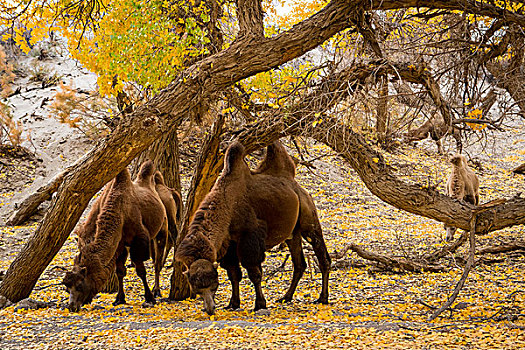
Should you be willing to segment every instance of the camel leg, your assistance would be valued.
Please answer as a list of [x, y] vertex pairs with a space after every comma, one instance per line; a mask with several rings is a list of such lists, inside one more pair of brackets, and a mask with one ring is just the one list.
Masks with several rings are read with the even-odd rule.
[[[172, 234], [170, 233], [167, 238], [166, 242], [166, 246], [164, 250], [164, 253], [162, 261], [162, 266], [165, 266], [168, 256], [171, 250], [174, 246], [174, 241], [172, 237]], [[175, 237], [177, 236], [176, 234]], [[172, 264], [171, 266], [173, 266]]]
[[254, 311], [261, 309], [266, 309], [266, 301], [263, 293], [261, 284], [262, 280], [262, 269], [261, 265], [255, 266], [245, 267], [248, 273], [249, 278], [254, 285], [256, 296]]
[[230, 300], [228, 306], [225, 308], [234, 310], [240, 308], [240, 293], [239, 284], [242, 279], [242, 272], [239, 265], [239, 261], [236, 250], [236, 244], [232, 242], [229, 247], [227, 252], [221, 262], [222, 267], [227, 270], [228, 276], [232, 286], [232, 292]]
[[146, 270], [143, 261], [135, 261], [135, 266], [136, 272], [139, 278], [142, 280], [144, 288], [145, 294], [144, 293], [145, 301], [152, 304], [156, 303], [154, 296], [149, 287], [147, 281], [146, 275]]
[[161, 297], [160, 286], [160, 274], [165, 262], [164, 255], [164, 251], [166, 246], [167, 236], [167, 232], [163, 230], [158, 234], [153, 241], [153, 249], [154, 253], [152, 257], [154, 258], [155, 278], [155, 282], [153, 290], [153, 295], [156, 297]]
[[306, 263], [304, 255], [302, 248], [301, 236], [295, 228], [292, 239], [286, 241], [291, 254], [291, 257], [293, 265], [293, 274], [292, 281], [288, 290], [284, 296], [277, 301], [280, 302], [291, 302], [298, 283], [306, 269]]
[[331, 267], [331, 259], [327, 250], [322, 233], [321, 229], [319, 224], [316, 230], [304, 234], [307, 241], [312, 245], [313, 249], [318, 261], [322, 276], [322, 288], [321, 293], [319, 297], [316, 302], [319, 303], [328, 304], [328, 299], [329, 291], [328, 293], [329, 275]]
[[146, 275], [146, 270], [144, 265], [144, 261], [147, 261], [150, 257], [151, 250], [150, 247], [151, 240], [145, 228], [143, 228], [141, 233], [137, 234], [133, 239], [130, 246], [130, 255], [131, 259], [135, 266], [136, 273], [142, 281], [144, 286], [145, 294], [145, 298], [146, 302], [154, 304], [155, 303], [155, 299], [148, 285]]
[[127, 259], [128, 253], [127, 249], [125, 247], [121, 254], [117, 257], [116, 264], [116, 272], [118, 279], [118, 292], [115, 300], [113, 305], [125, 304], [125, 296], [123, 284], [123, 280], [126, 275], [126, 268], [125, 263]]

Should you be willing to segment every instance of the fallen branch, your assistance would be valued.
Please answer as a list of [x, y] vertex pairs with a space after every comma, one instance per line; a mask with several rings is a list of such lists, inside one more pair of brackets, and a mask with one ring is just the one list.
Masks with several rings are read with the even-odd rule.
[[384, 266], [384, 267], [392, 270], [397, 269], [404, 271], [417, 272], [429, 271], [432, 272], [442, 272], [446, 270], [446, 268], [440, 265], [433, 265], [425, 263], [421, 263], [409, 260], [405, 258], [398, 258], [385, 255], [381, 255], [373, 252], [368, 251], [362, 248], [355, 244], [350, 244], [349, 249], [353, 251], [363, 258], [369, 260], [377, 262]]
[[27, 197], [20, 205], [18, 210], [10, 217], [6, 223], [7, 225], [12, 226], [19, 225], [26, 221], [30, 216], [34, 214], [40, 204], [47, 200], [51, 199], [54, 192], [56, 192], [59, 187], [62, 183], [65, 176], [69, 171], [70, 169], [68, 168], [54, 177], [52, 180]]
[[26, 197], [19, 206], [18, 210], [13, 213], [6, 223], [6, 225], [13, 226], [20, 225], [30, 218], [36, 211], [39, 206], [45, 201], [51, 199], [52, 195], [56, 192], [66, 176], [82, 162], [83, 162], [89, 153], [88, 153], [66, 168], [61, 172], [53, 177], [48, 183], [39, 188], [33, 193]]
[[454, 243], [443, 246], [441, 249], [430, 254], [426, 254], [423, 258], [425, 260], [430, 262], [438, 260], [446, 256], [446, 255], [454, 253], [459, 247], [463, 245], [466, 240], [468, 236], [468, 232], [467, 231], [463, 231], [461, 235]]
[[480, 254], [495, 254], [513, 251], [520, 250], [525, 250], [525, 242], [520, 241], [516, 241], [516, 242], [508, 244], [505, 244], [497, 246], [491, 246], [480, 249], [477, 253]]

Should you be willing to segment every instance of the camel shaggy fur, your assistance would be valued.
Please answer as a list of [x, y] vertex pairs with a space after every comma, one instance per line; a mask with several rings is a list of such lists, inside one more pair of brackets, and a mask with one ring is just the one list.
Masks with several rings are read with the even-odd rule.
[[[460, 154], [456, 154], [449, 159], [452, 166], [452, 170], [446, 185], [446, 194], [451, 197], [471, 204], [478, 205], [479, 203], [479, 181], [477, 176], [472, 169], [469, 168], [466, 158]], [[446, 230], [446, 240], [451, 241], [456, 230], [456, 227], [445, 226]]]
[[[168, 223], [164, 206], [155, 189], [154, 177], [155, 169], [152, 161], [147, 161], [142, 165], [136, 181], [132, 183], [129, 172], [126, 168], [118, 174], [106, 187], [100, 197], [95, 202], [86, 222], [79, 231], [79, 253], [74, 262], [73, 270], [66, 273], [63, 282], [69, 293], [69, 311], [78, 311], [82, 305], [90, 303], [95, 295], [101, 291], [115, 268], [120, 285], [114, 305], [125, 303], [125, 296], [123, 286], [123, 279], [126, 274], [125, 264], [128, 254], [128, 246], [137, 274], [143, 282], [146, 302], [155, 303], [155, 299], [147, 283], [144, 263], [150, 256], [150, 242], [158, 236], [168, 234]], [[159, 247], [155, 244], [157, 251], [157, 259], [163, 259], [163, 247]]]
[[[169, 235], [157, 235], [154, 242], [159, 247], [166, 247], [163, 251], [157, 249], [152, 249], [152, 257], [155, 262], [155, 284], [153, 291], [155, 297], [160, 297], [160, 282], [158, 277], [165, 264], [168, 255], [170, 251], [177, 239], [179, 228], [182, 218], [182, 209], [183, 209], [181, 196], [179, 192], [167, 186], [161, 173], [157, 171], [154, 178], [155, 184], [155, 189], [159, 196], [166, 210]], [[156, 254], [158, 250], [162, 255], [162, 259], [157, 259]], [[154, 244], [151, 248], [155, 248]]]
[[266, 302], [261, 288], [262, 272], [261, 265], [265, 257], [265, 251], [283, 242], [290, 248], [294, 270], [292, 281], [288, 290], [280, 301], [289, 302], [306, 267], [301, 241], [303, 237], [313, 246], [322, 274], [322, 289], [318, 302], [328, 303], [328, 284], [330, 261], [313, 201], [306, 191], [294, 180], [295, 164], [278, 141], [268, 147], [266, 157], [255, 171], [251, 171], [244, 160], [245, 152], [244, 147], [238, 142], [234, 142], [226, 151], [223, 171], [210, 192], [201, 203], [191, 222], [188, 233], [177, 249], [175, 259], [183, 263], [188, 269], [185, 273], [194, 293], [202, 295], [206, 312], [211, 315], [215, 309], [214, 297], [218, 286], [218, 276], [215, 263], [220, 262], [221, 266], [226, 269], [232, 285], [232, 295], [227, 308], [236, 309], [240, 307], [239, 283], [242, 277], [241, 264], [247, 271], [250, 279], [254, 285], [256, 294], [255, 310], [266, 308]]

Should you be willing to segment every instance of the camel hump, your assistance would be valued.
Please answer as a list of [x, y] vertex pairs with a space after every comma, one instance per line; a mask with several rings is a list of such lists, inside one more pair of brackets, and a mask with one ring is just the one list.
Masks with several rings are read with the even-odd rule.
[[229, 174], [235, 169], [235, 165], [240, 161], [243, 161], [245, 154], [245, 148], [240, 142], [236, 141], [231, 144], [228, 148], [225, 155], [224, 162], [224, 175]]
[[459, 154], [454, 154], [456, 155], [451, 156], [450, 160], [449, 158], [450, 163], [454, 165], [455, 166], [461, 166], [463, 160], [466, 165], [466, 160], [464, 156]]
[[160, 171], [156, 171], [155, 174], [154, 181], [155, 179], [155, 184], [164, 185], [165, 185], [165, 182], [163, 176]]
[[146, 160], [141, 166], [141, 167], [138, 174], [138, 180], [141, 181], [146, 180], [154, 175], [155, 171], [155, 167], [154, 163], [150, 160]]
[[131, 183], [131, 176], [129, 170], [126, 168], [125, 168], [116, 176], [115, 180], [115, 184], [124, 184]]
[[272, 154], [272, 160], [279, 169], [282, 175], [288, 175], [292, 177], [295, 177], [296, 164], [295, 163], [279, 140], [277, 140], [267, 147], [267, 158], [269, 158], [268, 154]]
[[253, 173], [256, 174], [265, 174], [274, 176], [278, 176], [290, 178], [294, 178], [295, 176], [296, 165], [294, 161], [287, 152], [283, 145], [277, 140], [272, 143], [273, 144], [268, 145], [266, 155], [257, 168]]

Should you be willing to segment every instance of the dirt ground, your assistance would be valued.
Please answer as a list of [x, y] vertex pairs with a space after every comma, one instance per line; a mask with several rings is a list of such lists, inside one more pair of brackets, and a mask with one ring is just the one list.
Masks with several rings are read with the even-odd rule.
[[[330, 305], [313, 304], [320, 290], [320, 275], [308, 244], [304, 243], [309, 267], [300, 283], [292, 303], [283, 305], [275, 302], [285, 292], [291, 278], [291, 264], [287, 251], [274, 250], [267, 254], [263, 287], [269, 306], [268, 310], [253, 313], [254, 292], [247, 278], [241, 284], [241, 310], [224, 310], [229, 298], [230, 288], [225, 271], [220, 270], [220, 285], [217, 296], [219, 310], [212, 318], [201, 311], [202, 300], [172, 302], [162, 299], [152, 308], [143, 307], [142, 286], [133, 270], [129, 268], [125, 283], [127, 304], [113, 307], [114, 294], [102, 294], [78, 313], [71, 313], [65, 308], [68, 296], [60, 282], [66, 269], [70, 268], [77, 250], [75, 237], [71, 236], [43, 274], [29, 300], [0, 310], [0, 349], [11, 349], [289, 349], [355, 348], [474, 349], [486, 348], [519, 349], [525, 347], [525, 256], [523, 251], [502, 254], [477, 256], [478, 262], [452, 309], [433, 322], [428, 322], [430, 307], [438, 307], [445, 301], [461, 274], [467, 246], [440, 262], [446, 267], [444, 272], [400, 273], [396, 271], [385, 271], [351, 253], [340, 254], [349, 243], [355, 243], [375, 252], [415, 259], [445, 244], [442, 224], [395, 209], [373, 196], [351, 169], [327, 147], [309, 142], [304, 157], [313, 160], [314, 168], [298, 167], [298, 180], [313, 196], [318, 209], [329, 252], [341, 257], [334, 259], [330, 282]], [[47, 106], [40, 107], [39, 100], [55, 92], [31, 90], [22, 98], [11, 101], [19, 118], [28, 115], [26, 124], [32, 131], [33, 155], [13, 156], [4, 151], [0, 156], [0, 219], [5, 220], [22, 198], [77, 158], [95, 144], [76, 131], [47, 117]], [[466, 154], [480, 161], [481, 203], [503, 197], [510, 198], [523, 191], [523, 177], [513, 176], [510, 170], [524, 161], [525, 139], [523, 126], [518, 125], [499, 136], [492, 145], [469, 145]], [[448, 171], [447, 157], [436, 155], [434, 144], [422, 141], [417, 148], [406, 147], [387, 156], [407, 181], [436, 184], [442, 192]], [[43, 211], [24, 227], [0, 226], [0, 270], [4, 272], [38, 224]], [[478, 238], [478, 248], [523, 239], [524, 227], [516, 226]], [[63, 64], [74, 79], [84, 83], [91, 77], [63, 58]], [[163, 271], [162, 292], [164, 298], [169, 294], [170, 267]], [[192, 171], [187, 168], [182, 170], [186, 182]], [[25, 84], [24, 77], [18, 83]]]

